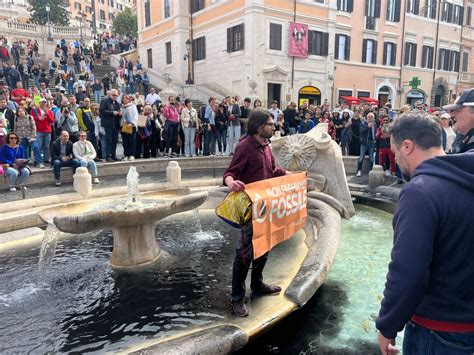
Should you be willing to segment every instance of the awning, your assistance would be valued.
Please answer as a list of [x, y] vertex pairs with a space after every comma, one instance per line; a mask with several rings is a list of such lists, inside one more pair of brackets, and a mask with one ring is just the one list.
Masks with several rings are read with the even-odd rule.
[[359, 104], [360, 100], [360, 99], [350, 96], [340, 96], [340, 99], [342, 99], [346, 101], [346, 103], [350, 105], [355, 104]]
[[379, 101], [375, 99], [368, 97], [361, 97], [360, 100], [363, 101], [364, 101], [370, 104], [377, 105], [379, 104]]

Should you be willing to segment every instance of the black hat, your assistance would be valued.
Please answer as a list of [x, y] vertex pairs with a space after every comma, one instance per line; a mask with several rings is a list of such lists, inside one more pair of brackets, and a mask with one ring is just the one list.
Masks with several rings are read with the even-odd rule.
[[463, 92], [456, 100], [454, 104], [447, 105], [443, 106], [443, 109], [449, 111], [454, 111], [469, 106], [474, 107], [474, 88], [473, 88], [463, 91]]

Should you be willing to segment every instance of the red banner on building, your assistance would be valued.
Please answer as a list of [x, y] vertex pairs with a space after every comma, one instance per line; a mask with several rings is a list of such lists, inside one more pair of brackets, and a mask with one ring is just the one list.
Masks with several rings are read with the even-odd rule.
[[289, 48], [288, 50], [289, 56], [300, 57], [308, 57], [308, 27], [307, 25], [291, 22], [289, 29]]

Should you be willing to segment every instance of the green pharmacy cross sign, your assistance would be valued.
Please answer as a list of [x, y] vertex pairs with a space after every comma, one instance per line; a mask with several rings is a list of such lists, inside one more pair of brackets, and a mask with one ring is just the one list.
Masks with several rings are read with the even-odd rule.
[[411, 81], [409, 81], [409, 87], [410, 85], [412, 89], [417, 89], [420, 84], [421, 86], [421, 80], [418, 79], [418, 77], [413, 77]]

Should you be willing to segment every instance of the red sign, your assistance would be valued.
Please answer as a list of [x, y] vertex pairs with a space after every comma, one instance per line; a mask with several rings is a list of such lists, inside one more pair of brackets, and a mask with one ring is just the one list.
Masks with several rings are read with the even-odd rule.
[[289, 28], [289, 44], [288, 55], [296, 57], [308, 57], [308, 27], [307, 25], [291, 22]]

